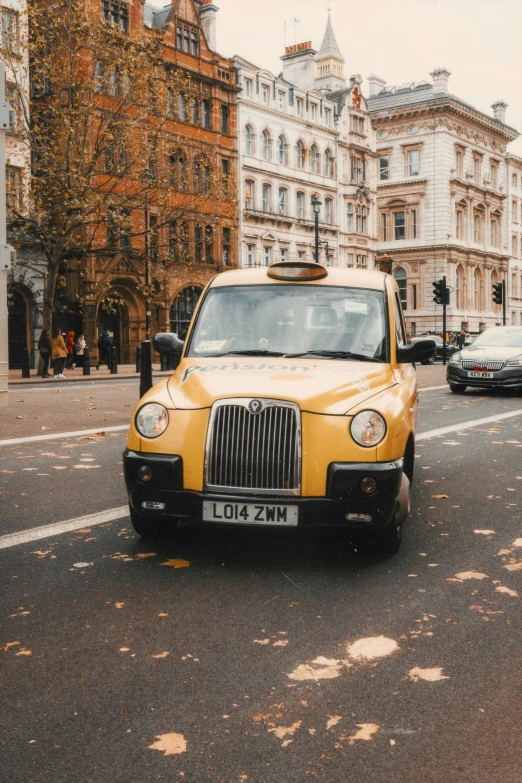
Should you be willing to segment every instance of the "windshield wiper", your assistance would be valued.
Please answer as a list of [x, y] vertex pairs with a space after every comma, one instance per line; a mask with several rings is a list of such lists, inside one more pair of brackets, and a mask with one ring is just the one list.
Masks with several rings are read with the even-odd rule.
[[277, 352], [265, 350], [257, 349], [252, 349], [250, 350], [246, 349], [244, 350], [240, 350], [228, 351], [223, 353], [217, 354], [212, 354], [211, 357], [220, 357], [230, 355], [257, 356], [274, 356], [279, 357], [283, 356], [283, 352]]
[[348, 351], [332, 350], [324, 350], [318, 349], [299, 353], [284, 354], [284, 358], [294, 358], [313, 355], [322, 356], [327, 358], [355, 360], [360, 361], [383, 362], [383, 360], [365, 355]]

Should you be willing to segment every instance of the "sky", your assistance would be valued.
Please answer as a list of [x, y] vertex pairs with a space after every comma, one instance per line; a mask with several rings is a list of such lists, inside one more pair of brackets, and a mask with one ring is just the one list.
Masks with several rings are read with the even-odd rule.
[[[444, 66], [451, 72], [449, 91], [481, 111], [492, 116], [491, 104], [501, 97], [508, 105], [505, 123], [522, 132], [522, 0], [213, 0], [220, 10], [217, 16], [217, 50], [224, 56], [242, 55], [258, 66], [279, 74], [282, 67], [280, 57], [284, 52], [286, 22], [286, 45], [312, 40], [313, 48], [320, 49], [330, 6], [336, 39], [345, 59], [345, 77], [359, 72], [364, 80], [361, 91], [367, 95], [366, 79], [372, 72], [386, 80], [389, 85], [432, 80], [429, 74], [437, 67]], [[510, 151], [522, 157], [522, 137], [509, 146]], [[153, 0], [154, 4], [164, 6], [167, 0]]]

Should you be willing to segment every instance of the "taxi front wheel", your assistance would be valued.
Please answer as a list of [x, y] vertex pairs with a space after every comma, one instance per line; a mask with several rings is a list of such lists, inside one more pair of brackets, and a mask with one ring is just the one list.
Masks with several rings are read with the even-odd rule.
[[403, 472], [400, 490], [394, 517], [391, 524], [386, 528], [378, 533], [374, 534], [374, 547], [384, 555], [393, 555], [399, 550], [402, 540], [402, 534], [403, 524], [409, 515], [411, 506], [411, 486], [408, 477]]
[[151, 517], [146, 517], [139, 515], [131, 508], [130, 511], [130, 517], [132, 525], [136, 533], [141, 537], [145, 539], [156, 539], [170, 537], [174, 537], [177, 526], [177, 522], [169, 520], [168, 522]]

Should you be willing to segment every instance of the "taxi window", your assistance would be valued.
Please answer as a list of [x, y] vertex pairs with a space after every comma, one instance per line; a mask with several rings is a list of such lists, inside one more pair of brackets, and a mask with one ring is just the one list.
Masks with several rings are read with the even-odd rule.
[[402, 346], [406, 344], [406, 337], [402, 309], [400, 302], [399, 296], [397, 292], [394, 292], [394, 310], [395, 330], [397, 345]]
[[229, 352], [269, 352], [282, 354], [312, 351], [347, 351], [360, 354], [371, 359], [385, 360], [387, 355], [387, 327], [384, 292], [370, 289], [330, 286], [279, 285], [221, 287], [209, 290], [201, 306], [186, 354], [193, 357], [224, 355]]

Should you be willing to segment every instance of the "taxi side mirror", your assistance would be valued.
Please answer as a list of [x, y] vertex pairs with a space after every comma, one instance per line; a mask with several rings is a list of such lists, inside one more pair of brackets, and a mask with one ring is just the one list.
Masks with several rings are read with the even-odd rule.
[[397, 348], [397, 362], [401, 364], [406, 363], [421, 362], [430, 358], [436, 354], [436, 344], [434, 340], [428, 339], [424, 340], [420, 340]]
[[153, 344], [154, 350], [158, 352], [161, 356], [171, 357], [178, 361], [176, 365], [179, 364], [184, 344], [175, 333], [157, 333], [153, 339]]

